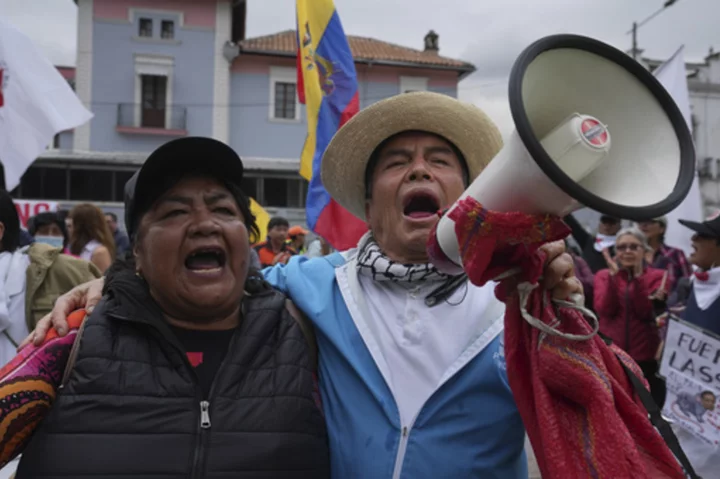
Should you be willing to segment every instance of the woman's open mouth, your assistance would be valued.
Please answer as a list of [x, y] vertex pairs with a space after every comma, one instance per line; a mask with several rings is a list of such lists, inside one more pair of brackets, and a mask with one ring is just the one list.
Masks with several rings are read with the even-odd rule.
[[204, 274], [212, 274], [220, 272], [226, 263], [226, 253], [221, 247], [206, 247], [204, 248], [199, 248], [191, 252], [187, 257], [185, 261], [185, 265], [187, 269], [195, 273]]

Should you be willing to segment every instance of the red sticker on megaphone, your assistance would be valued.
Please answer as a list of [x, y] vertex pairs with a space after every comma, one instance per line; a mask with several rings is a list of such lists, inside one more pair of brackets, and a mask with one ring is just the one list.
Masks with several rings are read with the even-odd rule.
[[581, 125], [581, 131], [586, 140], [593, 145], [598, 146], [604, 146], [608, 141], [608, 133], [605, 127], [598, 121], [594, 119], [585, 119]]

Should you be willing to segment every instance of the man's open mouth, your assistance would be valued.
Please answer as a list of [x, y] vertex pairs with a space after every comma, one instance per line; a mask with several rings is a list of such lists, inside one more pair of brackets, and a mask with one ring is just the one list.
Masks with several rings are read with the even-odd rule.
[[191, 252], [187, 257], [185, 261], [185, 266], [190, 270], [200, 272], [206, 272], [219, 270], [221, 268], [226, 264], [226, 253], [221, 247], [207, 247], [205, 248], [199, 248]]
[[431, 194], [423, 192], [417, 192], [419, 193], [412, 194], [406, 199], [403, 212], [405, 216], [416, 219], [425, 218], [431, 216], [436, 215], [439, 209], [439, 202], [437, 198]]

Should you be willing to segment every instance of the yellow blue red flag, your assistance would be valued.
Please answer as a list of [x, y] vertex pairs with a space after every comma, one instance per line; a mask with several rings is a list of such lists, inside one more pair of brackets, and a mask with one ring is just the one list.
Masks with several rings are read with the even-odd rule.
[[322, 156], [330, 141], [339, 128], [359, 111], [359, 98], [357, 78], [353, 57], [339, 17], [332, 0], [297, 0], [298, 92], [301, 103], [306, 105], [308, 134], [301, 156], [300, 173], [309, 183], [306, 205], [307, 223], [314, 232], [323, 237], [336, 249], [343, 250], [353, 247], [367, 229], [365, 223], [351, 214], [332, 199], [322, 183], [321, 174]]

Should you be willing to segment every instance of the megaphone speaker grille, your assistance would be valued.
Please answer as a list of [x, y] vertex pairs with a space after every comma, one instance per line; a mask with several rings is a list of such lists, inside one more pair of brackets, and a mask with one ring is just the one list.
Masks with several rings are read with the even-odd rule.
[[[695, 153], [689, 128], [674, 101], [653, 75], [621, 51], [590, 38], [573, 35], [556, 35], [541, 39], [527, 48], [516, 61], [510, 77], [509, 94], [510, 106], [517, 132], [525, 147], [543, 172], [561, 189], [584, 205], [602, 213], [628, 219], [640, 220], [664, 215], [681, 203], [691, 187], [695, 172]], [[542, 147], [540, 141], [574, 112], [592, 116], [606, 125], [612, 139], [612, 147], [602, 166], [578, 181], [573, 181]]]

